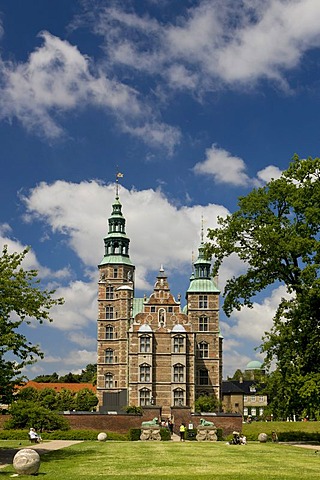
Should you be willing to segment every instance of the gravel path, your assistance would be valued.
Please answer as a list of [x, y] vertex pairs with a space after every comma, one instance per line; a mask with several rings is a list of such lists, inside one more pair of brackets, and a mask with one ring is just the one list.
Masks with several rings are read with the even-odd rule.
[[13, 459], [15, 455], [20, 449], [25, 448], [30, 448], [36, 450], [40, 456], [45, 453], [49, 451], [57, 450], [63, 448], [82, 442], [83, 441], [54, 440], [38, 444], [34, 444], [13, 449], [7, 448], [0, 448], [0, 468], [2, 468], [13, 463]]

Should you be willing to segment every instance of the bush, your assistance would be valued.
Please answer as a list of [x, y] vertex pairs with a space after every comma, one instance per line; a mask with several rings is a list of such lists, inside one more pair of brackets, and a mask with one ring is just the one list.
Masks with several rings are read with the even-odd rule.
[[124, 407], [123, 408], [123, 409], [126, 413], [131, 414], [133, 414], [142, 415], [143, 411], [142, 407], [141, 406], [129, 405]]
[[33, 427], [40, 432], [58, 430], [66, 430], [70, 429], [68, 421], [60, 415], [42, 406], [35, 404], [31, 401], [21, 401], [21, 400], [11, 404], [10, 411], [11, 418], [5, 422], [4, 427], [6, 429], [21, 429]]
[[221, 428], [217, 428], [217, 433], [216, 431], [217, 439], [218, 441], [222, 441], [224, 440], [223, 433], [223, 429]]
[[185, 436], [186, 440], [192, 441], [196, 440], [197, 430], [195, 429], [187, 429], [186, 434]]
[[129, 440], [132, 441], [136, 441], [140, 440], [141, 430], [140, 428], [131, 428], [129, 431]]
[[166, 428], [161, 428], [160, 431], [161, 440], [163, 441], [167, 441], [171, 440], [171, 435], [170, 431]]
[[[98, 435], [101, 431], [89, 430], [71, 430], [67, 431], [63, 431], [45, 432], [41, 434], [43, 440], [81, 440], [96, 441]], [[28, 430], [6, 430], [0, 431], [0, 440], [19, 440], [28, 439]], [[122, 434], [111, 432], [107, 432], [107, 441], [124, 441], [128, 440], [128, 436], [126, 434]]]

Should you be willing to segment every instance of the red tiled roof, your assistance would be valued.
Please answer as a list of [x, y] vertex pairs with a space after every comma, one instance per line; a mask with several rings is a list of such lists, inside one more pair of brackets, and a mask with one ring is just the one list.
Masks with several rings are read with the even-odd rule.
[[89, 383], [44, 383], [32, 381], [29, 381], [23, 385], [18, 387], [18, 390], [29, 387], [32, 387], [38, 390], [42, 390], [48, 388], [54, 389], [55, 391], [59, 392], [63, 389], [70, 390], [74, 392], [77, 392], [81, 390], [86, 388], [90, 390], [95, 394], [97, 390], [95, 386]]

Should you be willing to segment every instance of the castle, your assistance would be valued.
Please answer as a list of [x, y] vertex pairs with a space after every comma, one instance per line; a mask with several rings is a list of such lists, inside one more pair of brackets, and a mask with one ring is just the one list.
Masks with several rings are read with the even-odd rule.
[[204, 257], [204, 244], [202, 238], [186, 295], [186, 306], [182, 308], [180, 298], [176, 300], [170, 291], [167, 276], [161, 266], [151, 295], [140, 298], [135, 298], [135, 267], [129, 257], [129, 239], [126, 234], [125, 227], [126, 221], [123, 215], [117, 187], [116, 195], [108, 222], [110, 227], [104, 241], [104, 256], [99, 266], [98, 300], [97, 367], [97, 393], [99, 401], [99, 412], [121, 412], [126, 405], [143, 406], [156, 405], [161, 407], [164, 415], [170, 415], [172, 405], [193, 408], [195, 399], [201, 395], [215, 395], [221, 398], [222, 364], [222, 339], [219, 329], [219, 290], [210, 275], [211, 262]]

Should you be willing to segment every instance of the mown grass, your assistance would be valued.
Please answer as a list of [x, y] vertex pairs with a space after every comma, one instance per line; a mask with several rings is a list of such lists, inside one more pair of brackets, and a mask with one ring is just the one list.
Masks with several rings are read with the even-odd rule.
[[257, 441], [259, 433], [266, 433], [271, 438], [271, 434], [274, 430], [276, 432], [280, 441], [320, 441], [320, 422], [279, 422], [276, 421], [272, 422], [253, 422], [250, 424], [243, 424], [242, 431], [246, 436], [248, 440]]
[[[238, 446], [228, 445], [224, 442], [207, 443], [193, 442], [104, 442], [86, 441], [67, 448], [47, 453], [42, 455], [39, 476], [44, 475], [46, 480], [93, 479], [97, 478], [123, 480], [127, 479], [184, 480], [210, 479], [231, 480], [299, 480], [319, 478], [320, 464], [320, 453], [316, 454], [314, 449], [307, 449], [291, 446], [271, 443], [263, 444], [252, 442], [245, 446]], [[12, 465], [0, 470], [0, 479], [9, 478], [15, 473]], [[5, 442], [0, 442], [1, 447]]]

